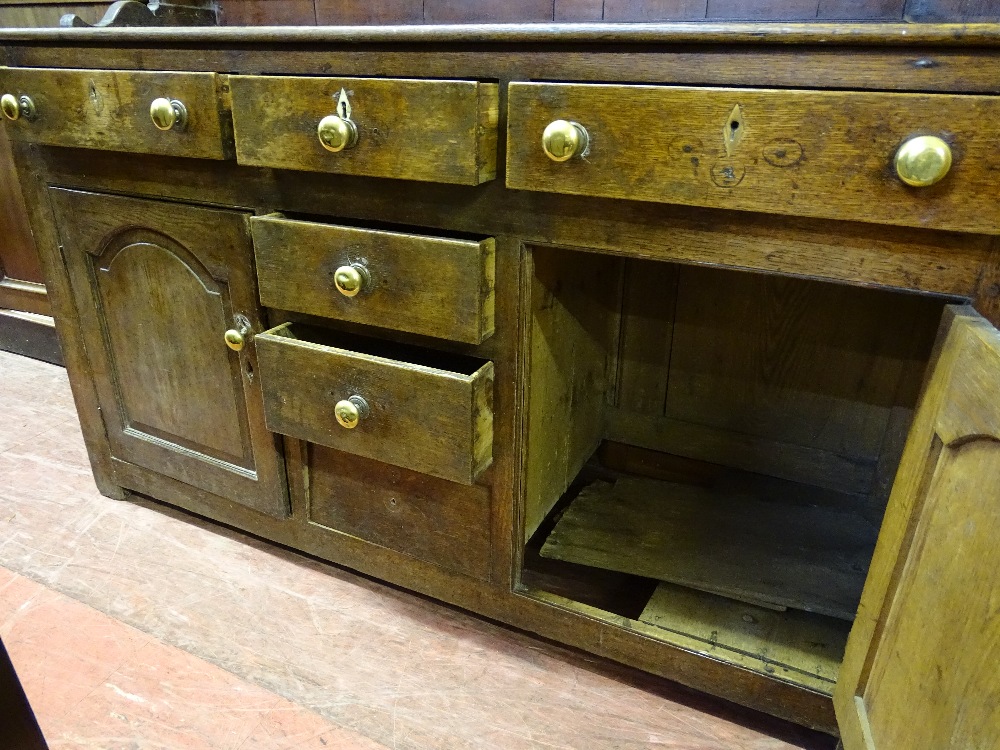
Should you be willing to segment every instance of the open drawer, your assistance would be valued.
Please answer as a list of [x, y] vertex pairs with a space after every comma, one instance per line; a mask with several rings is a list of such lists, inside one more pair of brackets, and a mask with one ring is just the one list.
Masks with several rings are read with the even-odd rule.
[[272, 431], [463, 484], [472, 484], [492, 462], [492, 427], [493, 364], [488, 361], [365, 338], [288, 322], [255, 337], [265, 408], [266, 426]]

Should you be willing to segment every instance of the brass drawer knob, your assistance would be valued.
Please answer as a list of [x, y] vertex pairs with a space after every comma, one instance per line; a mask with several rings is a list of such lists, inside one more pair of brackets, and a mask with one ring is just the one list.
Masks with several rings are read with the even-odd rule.
[[23, 95], [19, 97], [8, 93], [0, 97], [0, 110], [2, 110], [3, 116], [12, 121], [20, 119], [22, 116], [29, 120], [34, 118], [35, 112], [34, 104], [30, 97]]
[[188, 115], [185, 105], [179, 100], [160, 97], [153, 100], [150, 106], [150, 116], [153, 123], [157, 128], [164, 131], [175, 130], [180, 131], [185, 129], [187, 123]]
[[575, 156], [581, 155], [587, 150], [589, 143], [589, 134], [583, 126], [575, 122], [564, 120], [557, 120], [550, 123], [543, 132], [542, 139], [542, 146], [545, 153], [552, 160], [558, 162], [566, 161]]
[[908, 140], [901, 145], [895, 156], [895, 169], [900, 179], [908, 185], [918, 187], [929, 186], [935, 184], [947, 175], [952, 165], [952, 153], [948, 144], [937, 136], [918, 136]]
[[245, 338], [244, 333], [236, 329], [228, 329], [224, 335], [224, 339], [227, 346], [234, 351], [240, 351], [244, 348], [245, 342]]
[[337, 402], [335, 406], [335, 415], [337, 420], [340, 425], [347, 429], [353, 429], [365, 418], [369, 415], [370, 409], [366, 401], [363, 397], [357, 395], [353, 395], [348, 398]]
[[353, 147], [358, 141], [358, 131], [352, 120], [335, 115], [330, 115], [323, 118], [318, 124], [317, 133], [321, 145], [328, 151], [337, 152]]
[[366, 267], [359, 262], [337, 268], [334, 273], [334, 285], [341, 294], [347, 297], [354, 297], [366, 289], [370, 282], [370, 275]]

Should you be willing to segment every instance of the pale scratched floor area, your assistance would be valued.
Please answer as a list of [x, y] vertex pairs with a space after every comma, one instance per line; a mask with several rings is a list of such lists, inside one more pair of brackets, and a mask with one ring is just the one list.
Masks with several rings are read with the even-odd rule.
[[0, 351], [0, 632], [51, 747], [146, 750], [295, 748], [376, 749], [460, 748], [614, 750], [669, 748], [688, 750], [771, 750], [833, 747], [830, 739], [692, 693], [674, 685], [530, 637], [141, 499], [121, 503], [100, 496], [93, 484], [64, 369]]

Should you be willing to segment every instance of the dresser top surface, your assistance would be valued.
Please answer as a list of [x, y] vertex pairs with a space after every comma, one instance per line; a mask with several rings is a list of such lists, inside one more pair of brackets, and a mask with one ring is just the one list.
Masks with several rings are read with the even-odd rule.
[[1000, 46], [1000, 23], [939, 24], [925, 23], [710, 22], [682, 23], [466, 24], [443, 25], [239, 27], [0, 28], [0, 42], [50, 43], [60, 45], [114, 43], [156, 46], [177, 44], [202, 46], [261, 45], [273, 46], [397, 44], [412, 45], [574, 45], [689, 45], [693, 44], [849, 46], [989, 46]]

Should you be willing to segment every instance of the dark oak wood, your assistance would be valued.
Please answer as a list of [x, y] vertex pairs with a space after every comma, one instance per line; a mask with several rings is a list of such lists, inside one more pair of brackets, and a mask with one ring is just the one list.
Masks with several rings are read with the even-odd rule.
[[[388, 159], [371, 175], [310, 171], [291, 162], [258, 166], [215, 160], [14, 142], [15, 154], [98, 484], [111, 497], [135, 491], [534, 632], [828, 731], [836, 731], [829, 694], [840, 642], [810, 620], [740, 631], [744, 606], [647, 607], [655, 583], [635, 576], [597, 577], [539, 561], [532, 523], [545, 534], [586, 475], [682, 473], [700, 489], [751, 471], [769, 487], [786, 471], [809, 483], [802, 497], [824, 509], [841, 497], [851, 511], [878, 525], [926, 362], [932, 319], [946, 299], [968, 299], [1000, 321], [1000, 242], [982, 232], [996, 211], [983, 201], [981, 224], [873, 225], [874, 208], [809, 218], [800, 207], [779, 208], [782, 185], [741, 210], [660, 203], [622, 190], [609, 197], [506, 188], [504, 178], [476, 185], [408, 179]], [[496, 86], [498, 140], [485, 151], [519, 146], [505, 138], [508, 84], [533, 80], [656, 85], [837, 90], [882, 101], [888, 89], [954, 105], [962, 93], [993, 94], [999, 87], [995, 26], [724, 24], [697, 25], [371, 28], [355, 29], [86, 30], [1, 32], [0, 62], [21, 67], [220, 73], [217, 100], [222, 116], [237, 102], [225, 76], [462, 81]], [[253, 387], [269, 391], [268, 409], [284, 410], [280, 429], [314, 442], [263, 434], [287, 461], [288, 515], [272, 516], [242, 504], [229, 479], [215, 486], [178, 467], [123, 454], [107, 436], [109, 361], [136, 356], [121, 337], [96, 338], [108, 313], [91, 296], [80, 298], [79, 270], [54, 227], [89, 226], [101, 212], [170, 234], [196, 222], [217, 245], [238, 222], [241, 248], [212, 267], [215, 284], [249, 280], [252, 326], [238, 373], [216, 370], [213, 384], [239, 373], [254, 405]], [[408, 269], [434, 268], [434, 239], [477, 249], [461, 289], [484, 288], [483, 237], [495, 238], [494, 334], [482, 340], [446, 332], [450, 324], [469, 332], [476, 307], [457, 292], [443, 297], [432, 328], [411, 330], [391, 308], [368, 319], [337, 315], [307, 262], [320, 262], [329, 224], [369, 241], [372, 255], [389, 236], [420, 237]], [[333, 380], [347, 361], [399, 404], [411, 437], [354, 450], [332, 418]], [[149, 330], [191, 359], [209, 358], [200, 333], [167, 326], [200, 310], [186, 276], [148, 265], [184, 310], [147, 321]], [[247, 226], [276, 211], [318, 231], [273, 237], [258, 270], [284, 290], [259, 311]], [[128, 198], [101, 197], [99, 212], [49, 205], [49, 187], [156, 199], [142, 216], [106, 207]], [[410, 377], [428, 367], [459, 375], [460, 407]], [[290, 342], [259, 334], [267, 325], [318, 331], [302, 360], [289, 355]], [[161, 293], [135, 282], [109, 296], [130, 311]], [[781, 664], [744, 651], [762, 642], [767, 649], [805, 644], [802, 660], [780, 655]], [[695, 265], [722, 267], [746, 282], [713, 285]], [[824, 666], [807, 666], [809, 648], [823, 642]], [[710, 644], [713, 622], [732, 636], [729, 644]], [[488, 385], [469, 382], [486, 362], [494, 373]], [[453, 150], [420, 168], [448, 169]], [[300, 279], [282, 266], [303, 252]], [[716, 385], [699, 392], [698, 373], [714, 373]], [[218, 400], [203, 408], [215, 417], [233, 410]], [[744, 112], [747, 144], [757, 115]], [[487, 423], [493, 464], [484, 467]], [[419, 127], [403, 134], [442, 139]], [[475, 366], [441, 368], [456, 357]], [[222, 429], [199, 440], [225, 440]], [[628, 596], [608, 595], [620, 582]], [[454, 477], [432, 476], [443, 465]]]
[[[282, 25], [316, 25], [319, 11], [312, 0], [223, 0], [219, 5], [219, 24], [229, 26]], [[326, 23], [325, 18], [321, 23]]]
[[[495, 243], [491, 238], [478, 242], [295, 221], [277, 215], [251, 219], [261, 299], [265, 306], [477, 344], [494, 334]], [[361, 292], [351, 298], [338, 292], [333, 279], [338, 267], [362, 264], [370, 278]]]
[[490, 578], [490, 491], [482, 486], [466, 487], [449, 481], [435, 480], [409, 470], [329, 449], [319, 445], [309, 445], [307, 463], [310, 522], [371, 542], [458, 573], [486, 580]]
[[[792, 214], [989, 233], [1000, 233], [1000, 224], [983, 203], [992, 180], [992, 145], [979, 125], [1000, 115], [1000, 107], [994, 97], [940, 97], [921, 95], [791, 91], [716, 90], [686, 88], [515, 83], [509, 90], [507, 185], [514, 188]], [[945, 136], [956, 154], [950, 173], [934, 186], [914, 189], [899, 179], [892, 164], [896, 151], [907, 139], [923, 133]], [[541, 149], [540, 136], [547, 124], [558, 119], [578, 121], [590, 134], [589, 151], [564, 163], [552, 162]]]
[[[0, 71], [0, 88], [18, 96], [28, 95], [34, 103], [37, 115], [4, 122], [9, 138], [30, 143], [216, 159], [227, 158], [231, 151], [226, 121], [221, 114], [215, 73], [128, 72], [42, 69], [8, 69]], [[159, 130], [150, 118], [150, 104], [157, 98], [177, 99], [184, 103], [188, 117], [185, 129]]]
[[[256, 337], [267, 424], [270, 430], [461, 483], [470, 485], [492, 464], [494, 367], [490, 362], [404, 348], [376, 341], [364, 342], [355, 337], [344, 337], [288, 323]], [[350, 430], [339, 425], [334, 413], [336, 403], [354, 396], [363, 397], [371, 412]]]
[[287, 515], [287, 495], [279, 441], [265, 430], [259, 380], [253, 376], [258, 362], [252, 348], [239, 353], [228, 350], [222, 337], [227, 328], [241, 328], [240, 319], [260, 330], [260, 317], [250, 259], [248, 216], [238, 213], [53, 189], [50, 194], [55, 208], [64, 262], [71, 275], [72, 291], [85, 324], [89, 363], [99, 375], [95, 380], [111, 454], [275, 516]]
[[[494, 179], [496, 172], [497, 85], [470, 81], [389, 80], [369, 78], [298, 78], [274, 76], [231, 76], [237, 161], [249, 165], [476, 185]], [[357, 145], [333, 154], [325, 149], [317, 138], [317, 125], [324, 116], [349, 114], [358, 131]]]
[[315, 15], [317, 24], [340, 25], [349, 25], [353, 24], [366, 25], [399, 24], [422, 23], [424, 14], [423, 0], [386, 0], [376, 3], [357, 2], [353, 0], [315, 0]]

